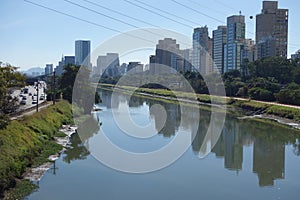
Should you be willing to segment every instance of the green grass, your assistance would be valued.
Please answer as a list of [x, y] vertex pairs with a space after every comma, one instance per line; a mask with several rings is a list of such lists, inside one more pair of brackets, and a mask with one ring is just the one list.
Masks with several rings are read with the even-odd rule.
[[291, 119], [300, 122], [300, 109], [293, 108], [280, 106], [276, 105], [273, 105], [269, 106], [266, 112], [268, 114], [279, 116], [281, 117]]
[[[271, 105], [267, 103], [258, 102], [249, 100], [235, 100], [231, 98], [227, 98], [215, 96], [213, 96], [214, 100], [214, 103], [219, 104], [226, 104], [230, 106], [241, 108], [246, 111], [253, 111], [251, 112], [260, 111], [264, 113], [277, 116], [294, 120], [300, 122], [300, 109], [294, 108], [284, 107], [286, 106]], [[171, 97], [177, 97], [186, 99], [195, 100], [195, 94], [190, 93], [186, 92], [179, 92], [162, 89], [140, 88], [136, 90], [134, 95], [138, 96], [138, 93], [145, 93], [154, 95], [158, 96]], [[200, 102], [210, 104], [211, 102], [211, 96], [206, 94], [196, 94], [196, 100]], [[117, 86], [120, 90], [121, 89], [128, 92], [127, 93], [133, 92], [136, 88], [129, 86]], [[99, 84], [98, 87], [102, 89], [112, 90], [115, 86], [110, 84]], [[153, 97], [151, 98], [159, 99], [159, 97]], [[165, 99], [164, 99], [164, 101], [170, 101]]]
[[15, 178], [21, 178], [26, 169], [26, 167], [43, 163], [47, 157], [61, 148], [53, 142], [53, 138], [62, 124], [68, 124], [72, 123], [72, 113], [71, 106], [67, 101], [62, 101], [54, 105], [42, 110], [41, 111], [30, 116], [27, 116], [18, 121], [11, 121], [7, 128], [0, 131], [0, 195], [3, 194], [4, 190], [11, 187], [14, 187], [16, 183]]

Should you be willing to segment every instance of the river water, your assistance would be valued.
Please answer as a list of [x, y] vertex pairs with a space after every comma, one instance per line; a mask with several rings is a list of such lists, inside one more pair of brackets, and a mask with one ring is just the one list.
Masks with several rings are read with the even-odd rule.
[[[294, 130], [266, 123], [262, 123], [251, 120], [240, 120], [227, 116], [222, 133], [217, 142], [208, 155], [202, 159], [203, 132], [208, 129], [208, 125], [210, 121], [210, 111], [200, 109], [200, 120], [196, 122], [189, 117], [199, 112], [196, 108], [186, 106], [184, 109], [188, 116], [181, 116], [180, 105], [137, 97], [130, 97], [122, 94], [112, 100], [110, 91], [99, 91], [103, 102], [97, 106], [104, 110], [94, 115], [95, 123], [99, 118], [102, 123], [101, 128], [97, 128], [85, 138], [80, 138], [78, 134], [74, 134], [71, 139], [72, 143], [71, 148], [64, 152], [38, 184], [40, 189], [25, 198], [30, 200], [77, 199], [101, 199], [105, 200], [118, 199], [132, 200], [139, 199], [147, 199], [151, 200], [158, 199], [229, 199], [270, 199], [274, 200], [281, 199], [300, 199], [300, 152], [299, 135]], [[92, 149], [98, 142], [103, 131], [109, 139], [119, 147], [128, 151], [140, 153], [154, 151], [163, 147], [174, 139], [178, 133], [183, 130], [194, 138], [190, 146], [180, 158], [170, 165], [162, 169], [153, 172], [139, 174], [125, 173], [108, 167], [96, 159], [93, 153], [86, 148]], [[112, 118], [112, 110], [129, 105], [130, 116], [135, 123], [143, 126], [149, 124], [154, 131], [161, 126], [160, 116], [149, 108], [153, 105], [161, 105], [165, 110], [167, 117], [166, 122], [163, 126], [155, 135], [148, 139], [137, 139], [123, 133]], [[199, 129], [193, 129], [196, 123]], [[118, 101], [112, 106], [111, 101]], [[122, 116], [122, 111], [116, 113]]]

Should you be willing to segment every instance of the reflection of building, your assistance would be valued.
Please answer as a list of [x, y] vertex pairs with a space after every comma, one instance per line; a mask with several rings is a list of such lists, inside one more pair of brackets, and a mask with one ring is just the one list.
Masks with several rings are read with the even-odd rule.
[[258, 46], [258, 59], [270, 56], [278, 56], [287, 57], [287, 51], [288, 29], [288, 9], [278, 9], [278, 1], [263, 1], [263, 5], [262, 12], [256, 16], [256, 39]]
[[[155, 121], [155, 126], [159, 134], [163, 134], [164, 137], [167, 137], [174, 136], [176, 133], [180, 124], [180, 120], [181, 116], [180, 107], [179, 105], [166, 103], [153, 101], [154, 100], [149, 100], [149, 108], [151, 108], [152, 105], [158, 104], [162, 105], [165, 109], [167, 116], [166, 122], [165, 122], [164, 126], [163, 126], [161, 117], [163, 117], [159, 114], [162, 112], [158, 111], [157, 110], [157, 113], [155, 109], [150, 109], [150, 114], [154, 119]], [[158, 129], [161, 127], [163, 127], [160, 131]]]
[[256, 138], [254, 142], [254, 146], [253, 165], [253, 172], [257, 173], [259, 180], [259, 185], [262, 186], [273, 186], [274, 184], [274, 180], [277, 179], [283, 179], [284, 177], [284, 172], [285, 150], [285, 144], [280, 142], [275, 143], [275, 141], [270, 141], [270, 139], [264, 139]]
[[235, 129], [238, 127], [236, 127], [234, 122], [233, 121], [229, 130], [226, 130], [226, 127], [225, 130], [225, 156], [225, 168], [232, 170], [237, 170], [237, 171], [242, 169], [243, 155], [243, 147], [242, 143], [241, 136], [238, 130]]
[[129, 100], [128, 103], [130, 108], [133, 107], [141, 107], [143, 105], [144, 101], [145, 100], [139, 97], [137, 97], [132, 95]]
[[212, 151], [213, 152], [215, 153], [217, 157], [223, 157], [224, 155], [225, 168], [226, 168], [230, 170], [236, 170], [238, 171], [242, 169], [243, 157], [243, 148], [242, 137], [234, 120], [230, 123], [226, 123], [223, 130], [222, 134]]
[[102, 102], [100, 103], [104, 105], [108, 108], [117, 108], [119, 107], [119, 103], [121, 102], [119, 99], [120, 96], [118, 95], [115, 96], [118, 98], [112, 98], [112, 92], [110, 91], [101, 90], [101, 92], [99, 92], [99, 94], [101, 98]]

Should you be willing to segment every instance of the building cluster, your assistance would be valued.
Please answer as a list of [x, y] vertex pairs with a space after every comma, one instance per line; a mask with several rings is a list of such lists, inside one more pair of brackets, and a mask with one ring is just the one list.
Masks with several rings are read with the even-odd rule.
[[46, 64], [45, 71], [45, 75], [49, 75], [53, 73], [54, 70], [56, 72], [56, 75], [62, 75], [62, 74], [64, 70], [64, 66], [69, 65], [67, 64], [78, 65], [83, 65], [87, 66], [91, 71], [92, 67], [90, 60], [91, 44], [92, 43], [88, 40], [76, 40], [75, 43], [75, 56], [72, 55], [68, 56], [62, 56], [61, 61], [58, 62], [58, 64], [55, 69], [53, 68], [53, 64]]
[[156, 54], [150, 57], [150, 69], [154, 72], [159, 70], [157, 64], [164, 64], [176, 70], [183, 71], [196, 70], [204, 75], [218, 70], [221, 74], [233, 70], [240, 70], [244, 62], [252, 62], [256, 60], [271, 56], [280, 57], [287, 57], [288, 27], [288, 9], [278, 9], [278, 1], [263, 1], [263, 7], [261, 13], [256, 16], [256, 43], [251, 39], [246, 39], [246, 29], [245, 16], [241, 15], [234, 15], [227, 18], [227, 24], [218, 26], [218, 28], [212, 32], [212, 39], [209, 35], [208, 26], [194, 28], [193, 36], [193, 45], [192, 49], [181, 50], [175, 40], [168, 38], [160, 41], [156, 48]]
[[[134, 73], [139, 73], [148, 70], [151, 74], [160, 73], [168, 73], [171, 71], [185, 72], [190, 71], [197, 71], [204, 75], [216, 71], [223, 73], [233, 70], [242, 70], [244, 62], [250, 62], [267, 57], [287, 57], [288, 37], [288, 9], [279, 9], [277, 1], [263, 1], [262, 9], [260, 14], [256, 15], [256, 26], [255, 41], [251, 39], [246, 39], [246, 28], [245, 17], [241, 14], [227, 17], [227, 24], [218, 26], [217, 29], [212, 31], [211, 38], [207, 26], [194, 28], [192, 39], [193, 39], [192, 48], [188, 49], [181, 49], [174, 38], [166, 38], [159, 40], [156, 46], [155, 55], [150, 55], [149, 60], [149, 65], [144, 65], [139, 62], [132, 62], [120, 64], [118, 53], [108, 53], [105, 55], [99, 55], [97, 59], [97, 65], [93, 68], [90, 60], [91, 44], [89, 40], [79, 40], [75, 41], [75, 56], [63, 56], [55, 70], [58, 76], [63, 73], [63, 67], [68, 64], [85, 65], [92, 71], [92, 75], [102, 75], [110, 77], [120, 76], [130, 71]], [[47, 64], [45, 70], [45, 74], [52, 73], [53, 66]], [[300, 52], [292, 55], [292, 59], [300, 58]]]

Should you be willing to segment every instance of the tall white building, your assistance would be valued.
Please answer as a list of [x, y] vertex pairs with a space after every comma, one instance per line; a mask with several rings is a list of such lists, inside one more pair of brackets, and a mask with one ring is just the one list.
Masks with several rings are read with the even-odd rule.
[[209, 38], [207, 25], [203, 27], [197, 28], [194, 29], [193, 38], [193, 54], [192, 61], [193, 67], [200, 71], [200, 73], [204, 75], [212, 71], [212, 60], [211, 56], [212, 52], [212, 40]]
[[97, 61], [97, 68], [96, 72], [98, 75], [102, 75], [103, 74], [107, 76], [111, 76], [112, 77], [120, 75], [120, 69], [119, 71], [120, 66], [119, 61], [119, 57], [118, 53], [108, 53], [105, 55], [98, 56]]

